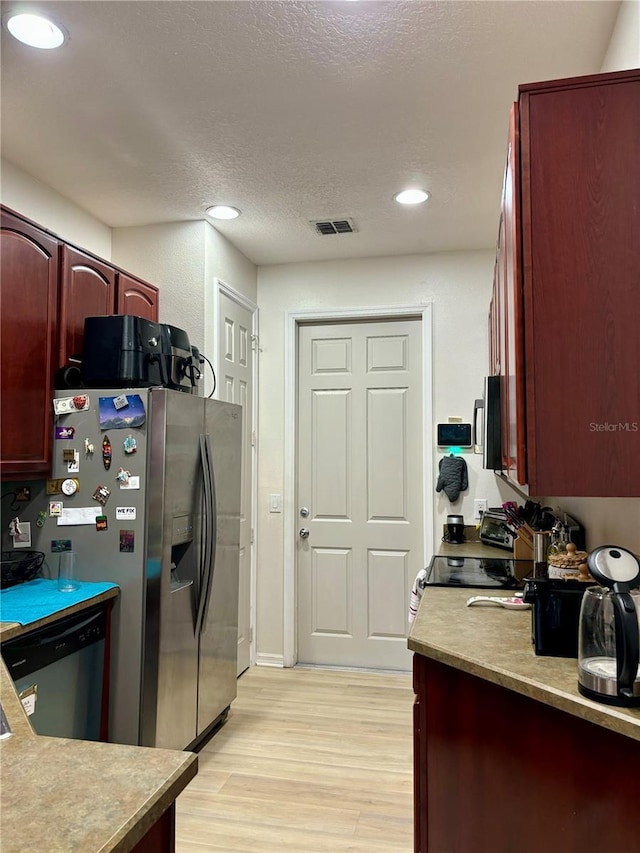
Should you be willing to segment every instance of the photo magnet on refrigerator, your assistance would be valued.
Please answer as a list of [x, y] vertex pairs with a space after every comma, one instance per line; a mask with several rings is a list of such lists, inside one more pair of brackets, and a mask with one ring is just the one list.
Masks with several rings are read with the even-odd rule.
[[75, 427], [68, 427], [56, 426], [55, 431], [55, 440], [68, 439], [73, 439], [75, 434]]
[[125, 407], [119, 409], [116, 405], [115, 400], [121, 400], [123, 395], [119, 397], [98, 397], [99, 422], [101, 430], [116, 429], [128, 429], [141, 426], [145, 423], [146, 415], [142, 398], [137, 394], [130, 394], [125, 397], [127, 402]]
[[125, 553], [130, 553], [134, 552], [135, 534], [133, 530], [120, 530], [119, 535], [119, 551]]
[[107, 487], [103, 485], [99, 485], [95, 490], [92, 496], [97, 502], [104, 506], [107, 502], [110, 496], [111, 490]]

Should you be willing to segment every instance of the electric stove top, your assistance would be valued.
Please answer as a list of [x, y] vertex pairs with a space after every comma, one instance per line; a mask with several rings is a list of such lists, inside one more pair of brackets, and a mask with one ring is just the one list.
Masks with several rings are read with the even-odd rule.
[[519, 589], [524, 587], [523, 579], [533, 573], [533, 561], [501, 558], [441, 556], [435, 555], [427, 568], [426, 585], [477, 588], [500, 588]]

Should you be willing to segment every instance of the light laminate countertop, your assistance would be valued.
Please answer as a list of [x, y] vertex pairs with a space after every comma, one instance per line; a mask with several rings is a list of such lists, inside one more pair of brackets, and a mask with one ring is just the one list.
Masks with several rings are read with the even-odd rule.
[[494, 683], [636, 740], [640, 740], [640, 709], [617, 708], [592, 701], [580, 695], [577, 688], [577, 659], [535, 656], [531, 640], [531, 610], [517, 611], [494, 607], [466, 607], [466, 600], [474, 594], [502, 595], [501, 590], [482, 590], [427, 587], [408, 638], [408, 647], [415, 652]]

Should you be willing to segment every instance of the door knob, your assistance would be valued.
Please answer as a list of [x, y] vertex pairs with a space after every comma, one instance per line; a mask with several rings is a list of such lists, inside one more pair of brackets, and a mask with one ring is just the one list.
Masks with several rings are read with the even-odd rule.
[[306, 518], [309, 516], [309, 508], [305, 506], [301, 507], [299, 512], [301, 517]]
[[310, 529], [302, 527], [304, 528], [300, 528], [299, 533], [300, 538], [305, 539], [309, 537], [309, 530]]

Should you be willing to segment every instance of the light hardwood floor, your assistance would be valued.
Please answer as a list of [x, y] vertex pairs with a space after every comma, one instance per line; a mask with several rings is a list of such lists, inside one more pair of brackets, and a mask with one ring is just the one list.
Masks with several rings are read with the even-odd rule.
[[302, 668], [278, 669], [253, 667], [239, 679], [237, 696], [225, 725], [199, 754], [199, 773], [177, 800], [176, 853], [204, 853], [208, 851], [263, 853], [409, 853], [413, 850], [412, 711], [413, 696], [410, 675]]

